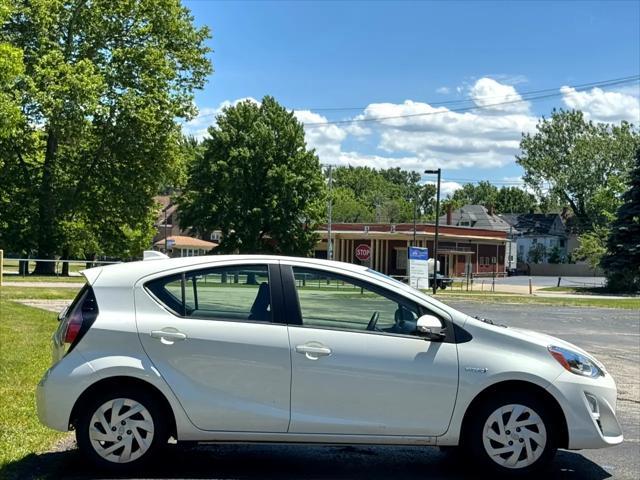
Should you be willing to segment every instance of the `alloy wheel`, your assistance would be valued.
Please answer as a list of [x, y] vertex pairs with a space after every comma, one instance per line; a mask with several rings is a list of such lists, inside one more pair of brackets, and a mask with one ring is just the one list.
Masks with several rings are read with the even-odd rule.
[[102, 458], [115, 463], [126, 463], [138, 459], [148, 451], [152, 443], [154, 434], [154, 423], [151, 415], [145, 406], [134, 400], [126, 398], [115, 398], [104, 403], [94, 412], [89, 425], [89, 439], [94, 449]]
[[483, 430], [483, 442], [486, 452], [493, 461], [506, 468], [515, 469], [525, 468], [535, 463], [543, 453], [547, 442], [547, 433], [544, 423], [538, 414], [532, 409], [526, 406], [518, 404], [509, 404], [496, 409], [485, 422]]

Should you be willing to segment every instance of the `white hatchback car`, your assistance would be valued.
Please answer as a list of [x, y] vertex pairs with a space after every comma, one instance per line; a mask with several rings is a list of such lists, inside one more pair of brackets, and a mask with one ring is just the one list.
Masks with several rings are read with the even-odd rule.
[[616, 388], [613, 378], [596, 359], [580, 349], [557, 338], [494, 324], [465, 315], [410, 287], [365, 267], [331, 261], [268, 256], [212, 256], [174, 259], [153, 259], [84, 270], [87, 284], [64, 313], [54, 337], [54, 362], [37, 387], [38, 414], [43, 424], [60, 431], [75, 429], [78, 445], [95, 463], [113, 468], [128, 468], [142, 463], [168, 441], [237, 442], [277, 442], [464, 446], [481, 463], [503, 472], [521, 473], [539, 468], [551, 460], [557, 448], [580, 449], [618, 445], [624, 438], [615, 414]]

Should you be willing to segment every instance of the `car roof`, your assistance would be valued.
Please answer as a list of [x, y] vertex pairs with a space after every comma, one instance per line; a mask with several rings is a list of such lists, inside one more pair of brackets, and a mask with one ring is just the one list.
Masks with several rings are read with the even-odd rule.
[[296, 263], [303, 265], [312, 265], [332, 267], [356, 273], [366, 272], [367, 267], [355, 264], [312, 258], [254, 254], [256, 255], [213, 255], [170, 258], [152, 258], [140, 261], [126, 262], [87, 269], [80, 272], [86, 278], [88, 283], [92, 285], [98, 283], [102, 285], [122, 286], [133, 285], [140, 279], [150, 275], [167, 271], [196, 268], [201, 265], [203, 268], [212, 267], [217, 263], [233, 261], [266, 262], [282, 261]]

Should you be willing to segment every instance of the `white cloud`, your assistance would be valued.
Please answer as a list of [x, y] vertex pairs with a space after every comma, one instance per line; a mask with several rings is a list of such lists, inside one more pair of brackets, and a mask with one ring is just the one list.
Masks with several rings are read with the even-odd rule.
[[[447, 169], [470, 168], [497, 168], [513, 161], [518, 149], [522, 132], [532, 131], [536, 126], [537, 118], [528, 113], [528, 104], [514, 104], [505, 109], [497, 110], [480, 109], [470, 112], [454, 112], [444, 107], [434, 107], [426, 103], [407, 100], [401, 104], [385, 103], [370, 104], [356, 119], [363, 120], [382, 117], [387, 119], [378, 122], [343, 124], [327, 124], [327, 118], [311, 111], [296, 111], [296, 117], [306, 125], [306, 137], [308, 144], [316, 150], [323, 164], [364, 165], [377, 168], [399, 167], [419, 171], [428, 168], [441, 167]], [[481, 78], [471, 88], [474, 101], [480, 106], [498, 102], [505, 98], [512, 100], [521, 98], [512, 86], [501, 84], [492, 79]], [[344, 148], [344, 142], [350, 138], [374, 142], [376, 153], [363, 153]]]
[[[440, 196], [441, 199], [445, 198], [447, 195], [451, 195], [457, 190], [462, 188], [462, 184], [458, 183], [459, 182], [451, 181], [441, 180], [440, 191], [441, 189]], [[430, 181], [430, 180], [423, 183], [429, 184], [436, 185], [437, 181]]]
[[232, 101], [226, 100], [222, 102], [216, 107], [204, 107], [200, 109], [197, 116], [193, 119], [182, 124], [183, 132], [188, 135], [191, 135], [200, 140], [206, 136], [209, 127], [215, 125], [217, 116], [221, 113], [223, 109], [230, 106], [234, 106], [243, 101], [248, 100], [259, 105], [261, 105], [259, 101], [251, 97], [244, 97]]
[[[305, 129], [305, 135], [308, 146], [315, 148], [318, 155], [323, 163], [335, 163], [335, 161], [341, 154], [341, 145], [347, 136], [347, 131], [339, 126], [329, 124], [325, 126], [316, 126]], [[307, 110], [295, 111], [295, 115], [298, 120], [303, 123], [322, 124], [327, 123], [327, 118], [318, 114]]]
[[446, 86], [443, 86], [436, 89], [436, 93], [443, 94], [449, 94], [450, 92], [450, 88]]
[[[501, 83], [491, 78], [485, 77], [476, 81], [470, 90], [470, 95], [476, 105], [486, 108], [491, 111], [519, 113], [528, 113], [530, 108], [529, 102], [523, 101], [521, 97], [513, 86]], [[512, 102], [502, 105], [495, 105], [503, 102]]]
[[628, 93], [619, 91], [605, 91], [599, 88], [594, 88], [589, 91], [577, 91], [573, 88], [568, 86], [563, 86], [560, 90], [563, 95], [563, 101], [567, 107], [574, 109], [582, 110], [587, 118], [597, 122], [614, 123], [618, 123], [623, 120], [636, 124], [640, 124], [640, 100], [638, 97]]
[[[373, 122], [361, 122], [333, 124], [325, 116], [309, 110], [295, 111], [296, 118], [305, 124], [306, 140], [309, 147], [316, 149], [322, 163], [382, 168], [397, 167], [410, 170], [421, 171], [428, 168], [459, 169], [473, 168], [496, 169], [513, 163], [518, 151], [522, 133], [534, 132], [539, 118], [532, 113], [528, 102], [514, 103], [498, 106], [492, 104], [523, 99], [514, 86], [486, 76], [460, 89], [469, 93], [476, 108], [463, 112], [456, 112], [442, 106], [438, 107], [408, 99], [401, 103], [374, 103], [369, 105], [358, 116], [343, 118], [349, 120], [386, 119]], [[640, 108], [637, 95], [631, 90], [605, 91], [596, 88], [586, 92], [577, 92], [568, 86], [561, 89], [565, 104], [572, 108], [581, 108], [592, 120], [617, 121], [623, 118], [640, 124]], [[184, 125], [184, 130], [201, 138], [223, 108], [246, 99], [223, 102], [215, 108], [203, 108], [199, 116]], [[454, 191], [456, 182], [449, 182], [447, 189]], [[521, 182], [520, 178], [516, 179], [504, 178], [505, 182]]]

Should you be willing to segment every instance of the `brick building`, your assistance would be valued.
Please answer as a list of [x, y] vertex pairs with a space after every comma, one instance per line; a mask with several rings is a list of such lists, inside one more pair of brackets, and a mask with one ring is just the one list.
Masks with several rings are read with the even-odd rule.
[[[355, 250], [360, 244], [368, 245], [371, 250], [370, 260], [366, 263], [372, 268], [388, 275], [407, 276], [407, 248], [411, 245], [428, 248], [432, 256], [435, 233], [435, 224], [416, 224], [415, 243], [413, 241], [414, 235], [413, 224], [370, 224], [340, 223], [332, 225], [333, 251], [335, 260], [359, 264], [363, 263], [355, 257]], [[441, 273], [447, 276], [464, 276], [468, 270], [476, 276], [505, 275], [505, 247], [508, 242], [507, 232], [489, 229], [448, 225], [441, 225], [439, 230], [438, 255]], [[321, 238], [314, 252], [316, 258], [327, 258], [327, 227], [325, 224], [318, 232]]]

